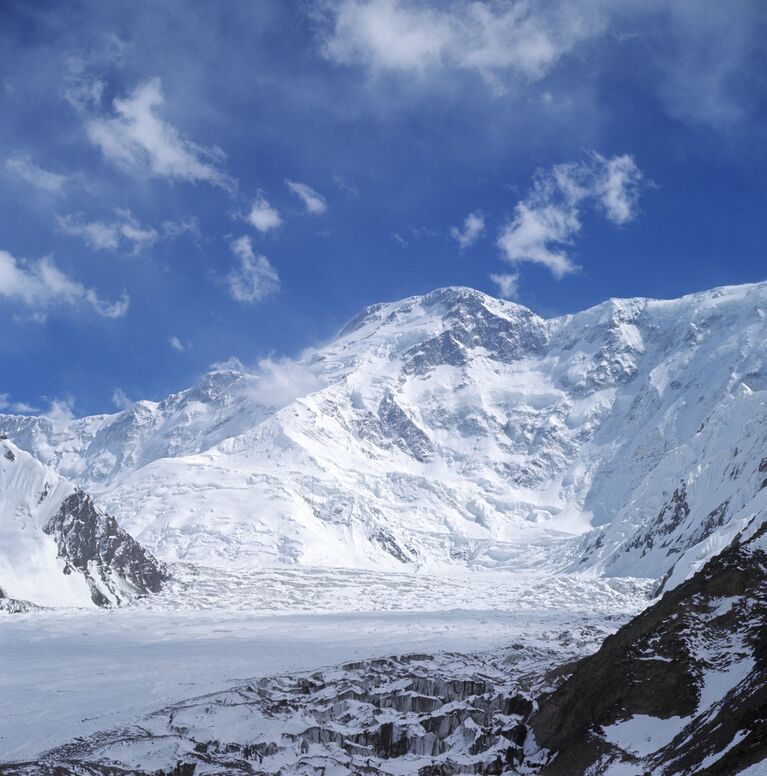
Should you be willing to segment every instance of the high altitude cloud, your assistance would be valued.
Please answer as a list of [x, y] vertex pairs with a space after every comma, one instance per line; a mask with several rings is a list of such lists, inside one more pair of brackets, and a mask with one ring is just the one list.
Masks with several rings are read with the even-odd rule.
[[28, 307], [35, 316], [41, 319], [49, 308], [57, 304], [80, 305], [84, 304], [90, 306], [100, 315], [107, 318], [120, 318], [127, 312], [129, 301], [127, 296], [116, 302], [105, 301], [93, 290], [72, 279], [59, 269], [50, 258], [44, 258], [36, 262], [17, 259], [7, 251], [0, 250], [0, 296], [21, 303]]
[[321, 214], [327, 210], [327, 205], [324, 197], [312, 188], [306, 183], [294, 181], [286, 179], [285, 183], [302, 201], [308, 213]]
[[450, 231], [451, 237], [457, 241], [462, 251], [472, 245], [481, 236], [485, 229], [485, 221], [483, 216], [479, 213], [471, 213], [465, 218], [463, 229], [456, 227], [452, 227]]
[[67, 176], [52, 172], [37, 165], [26, 155], [14, 154], [5, 161], [7, 169], [24, 181], [51, 194], [60, 194], [67, 181]]
[[232, 270], [227, 279], [231, 295], [237, 302], [252, 303], [261, 301], [277, 292], [280, 286], [280, 280], [277, 271], [265, 256], [255, 254], [251, 240], [246, 236], [242, 236], [231, 243], [230, 247], [239, 260], [238, 266]]
[[252, 206], [247, 216], [247, 221], [260, 232], [265, 233], [281, 226], [282, 219], [277, 209], [272, 206], [265, 198], [263, 194], [259, 193]]
[[616, 224], [625, 224], [635, 217], [642, 181], [642, 174], [631, 156], [621, 155], [609, 159], [592, 152], [587, 158], [579, 162], [560, 164], [536, 174], [532, 190], [527, 198], [517, 203], [512, 219], [504, 226], [498, 238], [498, 244], [507, 260], [514, 264], [529, 262], [544, 265], [559, 279], [577, 269], [567, 249], [581, 228], [582, 209], [587, 205], [602, 211], [610, 221]]
[[373, 71], [410, 71], [423, 72], [430, 68], [445, 67], [477, 71], [494, 80], [499, 72], [509, 72], [533, 81], [542, 78], [555, 63], [582, 41], [600, 34], [606, 25], [597, 3], [577, 4], [554, 3], [538, 4], [523, 0], [502, 3], [455, 1], [446, 3], [425, 3], [412, 0], [337, 0], [325, 3], [323, 54], [336, 63], [362, 65]]
[[186, 138], [171, 124], [159, 115], [158, 110], [165, 102], [160, 79], [151, 79], [140, 85], [125, 98], [117, 98], [113, 101], [114, 115], [89, 119], [86, 123], [87, 133], [92, 142], [98, 146], [106, 159], [126, 171], [174, 180], [209, 183], [229, 191], [235, 190], [236, 182], [220, 168], [224, 153], [219, 150], [203, 147]]

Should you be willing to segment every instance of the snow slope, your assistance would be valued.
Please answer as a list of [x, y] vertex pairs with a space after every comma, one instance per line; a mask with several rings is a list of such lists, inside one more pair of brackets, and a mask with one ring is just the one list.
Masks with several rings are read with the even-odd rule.
[[5, 439], [0, 439], [0, 602], [3, 608], [18, 608], [30, 603], [41, 606], [85, 606], [117, 604], [146, 592], [158, 590], [165, 574], [153, 557], [117, 526], [113, 519], [97, 510], [87, 496], [66, 480]]
[[673, 300], [612, 300], [577, 314], [545, 320], [524, 307], [460, 287], [364, 309], [334, 340], [292, 362], [270, 363], [250, 371], [234, 363], [217, 368], [193, 387], [157, 403], [140, 402], [121, 413], [64, 421], [40, 417], [0, 416], [0, 429], [47, 464], [84, 484], [139, 540], [164, 559], [232, 567], [268, 567], [277, 564], [436, 571], [465, 566], [578, 570], [590, 574], [664, 577], [668, 587], [686, 578], [765, 506], [767, 369], [765, 362], [767, 283], [718, 289]]

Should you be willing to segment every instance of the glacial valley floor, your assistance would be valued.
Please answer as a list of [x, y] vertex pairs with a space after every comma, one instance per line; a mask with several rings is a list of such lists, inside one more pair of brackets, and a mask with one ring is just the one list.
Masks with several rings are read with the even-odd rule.
[[628, 579], [590, 579], [492, 571], [449, 576], [335, 569], [267, 569], [243, 573], [179, 565], [174, 570], [176, 580], [159, 598], [116, 610], [49, 610], [2, 616], [0, 629], [0, 762], [27, 759], [73, 738], [131, 722], [167, 704], [227, 688], [248, 679], [308, 670], [385, 655], [489, 652], [511, 646], [545, 668], [595, 650], [603, 638], [647, 605], [652, 580]]

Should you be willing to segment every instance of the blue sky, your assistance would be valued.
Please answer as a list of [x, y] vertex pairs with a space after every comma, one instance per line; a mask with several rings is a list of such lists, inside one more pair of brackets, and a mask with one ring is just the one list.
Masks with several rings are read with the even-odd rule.
[[1, 403], [6, 411], [104, 412], [137, 398], [158, 398], [188, 385], [212, 363], [234, 356], [251, 365], [264, 357], [290, 356], [329, 337], [364, 305], [459, 283], [510, 297], [546, 315], [582, 309], [612, 296], [673, 296], [718, 285], [765, 280], [767, 137], [767, 9], [757, 0], [488, 1], [346, 0], [233, 2], [5, 2], [0, 3], [0, 315]]

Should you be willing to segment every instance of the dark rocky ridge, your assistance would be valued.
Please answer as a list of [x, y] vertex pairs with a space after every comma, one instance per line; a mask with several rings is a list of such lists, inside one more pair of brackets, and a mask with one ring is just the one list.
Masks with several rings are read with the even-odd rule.
[[[49, 521], [43, 530], [57, 541], [59, 557], [66, 561], [65, 574], [75, 570], [83, 574], [89, 585], [92, 599], [99, 607], [122, 603], [126, 583], [135, 594], [157, 593], [168, 576], [166, 569], [142, 546], [117, 524], [114, 518], [98, 509], [88, 495], [78, 490], [62, 502], [60, 509]], [[105, 595], [104, 587], [109, 592], [110, 596]]]
[[[587, 772], [601, 774], [613, 760], [633, 762], [638, 773], [728, 775], [767, 758], [767, 556], [760, 541], [767, 533], [767, 523], [750, 540], [735, 543], [708, 562], [704, 568], [606, 639], [598, 652], [574, 665], [572, 673], [556, 691], [541, 699], [540, 706], [530, 723], [537, 742], [553, 754], [541, 772], [553, 776]], [[605, 727], [640, 714], [662, 719], [681, 717], [686, 722], [672, 741], [642, 760], [610, 743], [604, 731]], [[754, 663], [744, 680], [735, 683], [718, 703], [700, 708], [706, 672], [720, 674], [751, 655]], [[723, 601], [730, 606], [720, 612]]]

